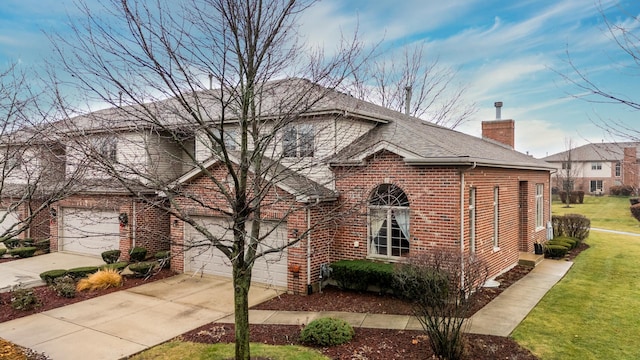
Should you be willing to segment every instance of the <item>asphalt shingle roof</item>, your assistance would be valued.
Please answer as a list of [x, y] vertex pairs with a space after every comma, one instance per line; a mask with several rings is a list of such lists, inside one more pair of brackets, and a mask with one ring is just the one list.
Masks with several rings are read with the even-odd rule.
[[570, 150], [572, 161], [588, 162], [589, 161], [622, 161], [624, 157], [624, 148], [635, 147], [640, 155], [640, 142], [620, 142], [618, 143], [594, 143], [588, 144], [558, 153], [546, 157], [541, 159], [550, 162], [558, 162], [567, 161], [569, 152]]

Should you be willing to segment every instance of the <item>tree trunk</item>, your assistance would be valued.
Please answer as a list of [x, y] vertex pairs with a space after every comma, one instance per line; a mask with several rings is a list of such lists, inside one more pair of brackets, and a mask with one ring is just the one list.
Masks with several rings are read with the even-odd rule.
[[233, 270], [234, 294], [235, 326], [235, 360], [250, 360], [249, 334], [249, 316], [248, 295], [250, 287], [251, 275], [251, 271], [246, 269], [239, 268], [234, 264]]

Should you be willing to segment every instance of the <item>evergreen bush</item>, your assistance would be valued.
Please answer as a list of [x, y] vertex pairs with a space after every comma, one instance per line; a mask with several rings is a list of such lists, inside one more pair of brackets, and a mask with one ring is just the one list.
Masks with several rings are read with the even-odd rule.
[[157, 264], [158, 263], [151, 261], [147, 261], [149, 262], [140, 262], [129, 265], [129, 269], [137, 275], [135, 276], [143, 277], [149, 275], [153, 269], [154, 269]]
[[342, 260], [331, 264], [332, 271], [332, 277], [337, 283], [340, 288], [361, 291], [366, 291], [369, 286], [378, 286], [381, 292], [392, 289], [393, 283], [393, 278], [394, 264], [381, 263], [365, 260]]
[[76, 295], [76, 284], [74, 278], [70, 276], [66, 275], [61, 277], [55, 278], [52, 285], [53, 288], [59, 296], [67, 298], [74, 298]]
[[8, 249], [8, 253], [13, 256], [17, 256], [21, 258], [23, 258], [32, 257], [35, 253], [37, 249], [36, 247], [16, 247], [9, 250]]
[[141, 247], [133, 247], [129, 252], [130, 260], [134, 262], [140, 262], [145, 260], [146, 258], [147, 251], [145, 248]]
[[56, 270], [52, 270], [46, 271], [44, 272], [39, 275], [42, 280], [49, 285], [52, 285], [56, 279], [64, 276], [67, 275], [67, 270], [63, 269], [54, 269]]
[[66, 273], [71, 276], [76, 280], [87, 276], [98, 271], [100, 267], [94, 266], [87, 266], [85, 267], [81, 267], [70, 269]]
[[355, 333], [351, 325], [343, 320], [334, 318], [326, 317], [328, 318], [321, 318], [311, 321], [301, 332], [300, 338], [301, 342], [322, 346], [333, 346], [343, 344], [351, 341]]
[[121, 250], [108, 250], [101, 253], [101, 256], [104, 262], [108, 264], [112, 264], [117, 262], [121, 254]]

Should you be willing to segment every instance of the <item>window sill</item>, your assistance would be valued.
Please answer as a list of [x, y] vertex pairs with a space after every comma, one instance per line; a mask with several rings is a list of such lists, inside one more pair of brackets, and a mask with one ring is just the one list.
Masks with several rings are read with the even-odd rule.
[[368, 255], [366, 259], [369, 260], [381, 261], [390, 262], [399, 262], [404, 261], [402, 260], [407, 258], [403, 257], [388, 257], [384, 256]]

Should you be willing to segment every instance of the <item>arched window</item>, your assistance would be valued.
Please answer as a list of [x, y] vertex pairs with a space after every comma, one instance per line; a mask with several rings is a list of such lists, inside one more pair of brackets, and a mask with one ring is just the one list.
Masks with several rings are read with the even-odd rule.
[[385, 257], [389, 258], [409, 256], [409, 201], [402, 189], [392, 184], [380, 184], [372, 193], [369, 199], [369, 255], [375, 257]]

